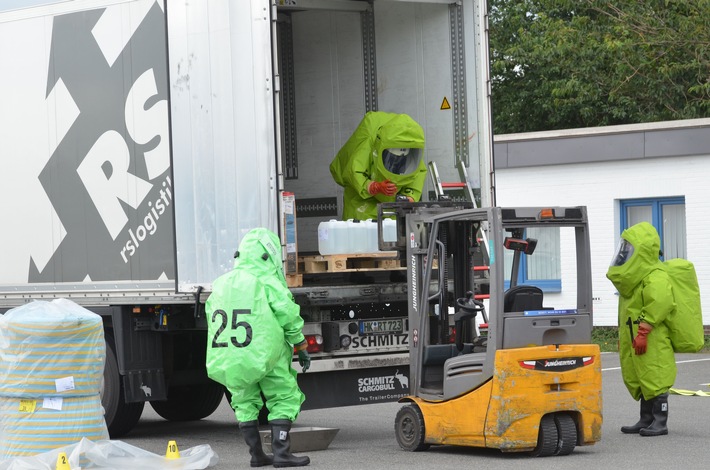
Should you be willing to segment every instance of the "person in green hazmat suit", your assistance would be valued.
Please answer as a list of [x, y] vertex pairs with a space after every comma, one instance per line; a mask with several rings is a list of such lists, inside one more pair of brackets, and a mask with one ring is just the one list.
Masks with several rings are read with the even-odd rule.
[[660, 238], [655, 228], [647, 222], [640, 222], [623, 231], [621, 239], [606, 275], [619, 292], [618, 316], [620, 361], [623, 381], [634, 400], [640, 401], [640, 419], [635, 425], [621, 427], [622, 433], [637, 433], [643, 436], [655, 436], [668, 434], [667, 422], [668, 414], [668, 395], [676, 377], [676, 364], [666, 320], [676, 308], [668, 275], [660, 258]]
[[[310, 367], [310, 357], [306, 350], [307, 342], [302, 332], [303, 324], [299, 305], [295, 303], [284, 276], [280, 241], [276, 234], [264, 228], [254, 228], [245, 235], [235, 255], [234, 269], [216, 279], [205, 307], [208, 329], [206, 364], [209, 377], [225, 386], [232, 395], [232, 406], [241, 431], [250, 451], [252, 468], [271, 464], [275, 467], [306, 466], [311, 461], [307, 456], [297, 457], [290, 453], [290, 431], [292, 422], [296, 419], [305, 398], [296, 381], [296, 371], [290, 367], [295, 347], [303, 373]], [[263, 404], [262, 394], [265, 399], [271, 431], [273, 456], [265, 454], [262, 448], [258, 426], [258, 417]]]
[[337, 154], [329, 166], [334, 181], [344, 188], [343, 203], [343, 220], [358, 220], [377, 219], [377, 204], [383, 202], [393, 202], [398, 195], [407, 197], [410, 202], [420, 201], [426, 175], [426, 168], [423, 156], [425, 139], [422, 127], [408, 115], [374, 111], [366, 114], [354, 132]]

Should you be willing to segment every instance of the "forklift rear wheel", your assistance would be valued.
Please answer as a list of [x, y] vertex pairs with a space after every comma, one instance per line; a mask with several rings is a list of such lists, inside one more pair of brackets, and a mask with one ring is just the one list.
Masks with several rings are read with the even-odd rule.
[[545, 457], [554, 455], [558, 448], [559, 437], [557, 427], [553, 415], [548, 414], [542, 417], [539, 428], [538, 442], [536, 448], [531, 453], [532, 456], [537, 457]]
[[424, 443], [425, 432], [423, 416], [420, 409], [415, 405], [404, 405], [398, 412], [395, 419], [395, 433], [397, 441], [401, 448], [408, 451], [421, 451], [426, 450], [431, 446]]
[[558, 434], [558, 445], [554, 455], [561, 455], [559, 456], [569, 455], [574, 449], [576, 445], [578, 436], [575, 421], [569, 414], [561, 413], [556, 413], [554, 419]]

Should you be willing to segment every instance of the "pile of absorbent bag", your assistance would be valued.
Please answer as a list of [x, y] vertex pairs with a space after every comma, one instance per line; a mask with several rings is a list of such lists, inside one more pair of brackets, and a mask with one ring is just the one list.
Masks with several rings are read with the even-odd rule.
[[106, 349], [102, 317], [67, 299], [59, 299], [52, 301], [36, 301], [11, 310], [0, 316], [0, 470], [55, 470], [62, 453], [68, 461], [69, 468], [112, 470], [139, 470], [165, 468], [176, 470], [202, 469], [216, 465], [219, 459], [209, 445], [201, 445], [181, 451], [178, 458], [158, 455], [109, 438], [100, 397], [100, 388], [104, 371]]
[[33, 455], [78, 442], [83, 438], [92, 440], [109, 439], [100, 398], [100, 388], [103, 375], [105, 356], [105, 342], [101, 317], [66, 299], [59, 299], [51, 302], [37, 301], [15, 308], [0, 316], [0, 460], [18, 456]]

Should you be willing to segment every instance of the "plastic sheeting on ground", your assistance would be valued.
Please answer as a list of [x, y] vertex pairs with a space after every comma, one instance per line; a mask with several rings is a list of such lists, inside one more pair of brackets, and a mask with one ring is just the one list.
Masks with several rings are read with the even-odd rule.
[[127, 444], [121, 441], [102, 440], [96, 442], [83, 438], [80, 442], [69, 446], [58, 448], [48, 452], [27, 457], [17, 457], [13, 459], [0, 461], [0, 470], [54, 470], [60, 453], [66, 452], [71, 470], [93, 469], [98, 470], [152, 470], [159, 469], [182, 470], [196, 470], [215, 466], [218, 462], [219, 458], [209, 445], [200, 445], [183, 450], [179, 449], [180, 459], [170, 459]]

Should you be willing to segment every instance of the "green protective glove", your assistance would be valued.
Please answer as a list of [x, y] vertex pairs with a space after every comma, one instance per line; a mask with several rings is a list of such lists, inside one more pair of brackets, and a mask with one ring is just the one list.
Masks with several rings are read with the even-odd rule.
[[311, 362], [311, 358], [307, 350], [303, 349], [303, 350], [298, 351], [298, 359], [299, 363], [302, 368], [302, 372], [304, 373], [309, 369]]

